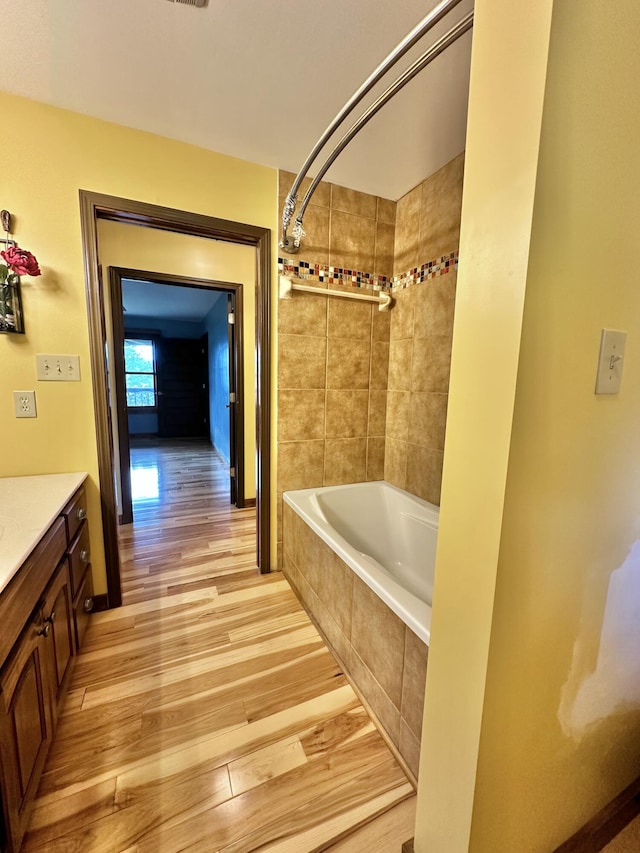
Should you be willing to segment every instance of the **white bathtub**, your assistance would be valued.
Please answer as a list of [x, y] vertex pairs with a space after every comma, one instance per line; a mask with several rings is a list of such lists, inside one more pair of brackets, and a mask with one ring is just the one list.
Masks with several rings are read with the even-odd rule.
[[434, 566], [439, 514], [439, 508], [383, 481], [291, 491], [284, 494], [284, 500], [423, 642], [429, 645]]

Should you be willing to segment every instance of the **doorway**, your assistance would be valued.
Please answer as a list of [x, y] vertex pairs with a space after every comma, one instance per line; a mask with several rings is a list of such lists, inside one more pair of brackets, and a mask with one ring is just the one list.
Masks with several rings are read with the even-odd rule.
[[[244, 318], [242, 284], [201, 279], [120, 267], [109, 267], [110, 305], [113, 350], [113, 382], [117, 428], [114, 434], [115, 473], [119, 523], [133, 523], [130, 436], [208, 440], [225, 462], [229, 473], [229, 500], [240, 509], [256, 502], [245, 497], [245, 458], [243, 340]], [[219, 357], [223, 337], [226, 348], [223, 358]], [[226, 369], [220, 370], [220, 360], [226, 363]]]
[[114, 457], [112, 444], [111, 414], [108, 395], [104, 285], [99, 262], [97, 226], [99, 219], [229, 242], [254, 248], [256, 257], [255, 304], [256, 485], [257, 549], [257, 565], [261, 574], [270, 572], [270, 310], [269, 299], [271, 274], [270, 263], [271, 231], [267, 228], [80, 190], [80, 207], [88, 310], [99, 471], [108, 591], [107, 598], [109, 608], [122, 604], [117, 528], [117, 514], [113, 473]]

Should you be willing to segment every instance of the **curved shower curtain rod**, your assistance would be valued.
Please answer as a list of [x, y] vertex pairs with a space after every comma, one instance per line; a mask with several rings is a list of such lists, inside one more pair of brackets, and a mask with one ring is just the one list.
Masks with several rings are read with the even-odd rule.
[[473, 26], [473, 12], [469, 13], [425, 52], [390, 86], [367, 109], [346, 133], [332, 151], [312, 183], [304, 198], [294, 225], [293, 236], [287, 236], [287, 230], [296, 206], [299, 188], [311, 165], [337, 127], [390, 68], [427, 32], [458, 4], [461, 0], [442, 0], [396, 47], [365, 81], [325, 130], [300, 170], [284, 203], [282, 238], [279, 245], [291, 253], [298, 253], [301, 238], [304, 234], [302, 222], [306, 208], [313, 193], [324, 175], [349, 142], [384, 105], [425, 67]]

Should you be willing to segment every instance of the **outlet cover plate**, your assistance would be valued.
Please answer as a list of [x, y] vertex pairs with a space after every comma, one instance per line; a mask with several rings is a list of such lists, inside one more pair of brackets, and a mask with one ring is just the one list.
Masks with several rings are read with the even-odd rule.
[[35, 392], [31, 390], [25, 391], [13, 391], [15, 418], [33, 418], [37, 417], [35, 397]]
[[37, 379], [43, 381], [80, 381], [80, 364], [78, 355], [46, 354], [36, 354], [36, 371]]

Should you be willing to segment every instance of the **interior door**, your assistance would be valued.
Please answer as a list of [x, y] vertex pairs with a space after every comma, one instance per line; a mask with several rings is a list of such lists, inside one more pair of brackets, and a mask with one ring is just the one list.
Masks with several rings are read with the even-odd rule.
[[229, 395], [228, 409], [229, 415], [229, 447], [231, 464], [230, 473], [230, 504], [238, 504], [238, 475], [239, 471], [236, 434], [237, 406], [237, 388], [236, 375], [237, 377], [235, 330], [235, 296], [230, 292], [227, 296], [228, 333]]
[[208, 434], [208, 399], [202, 387], [202, 360], [207, 357], [198, 340], [162, 338], [158, 340], [157, 353], [158, 405], [158, 433], [161, 438], [205, 438]]

